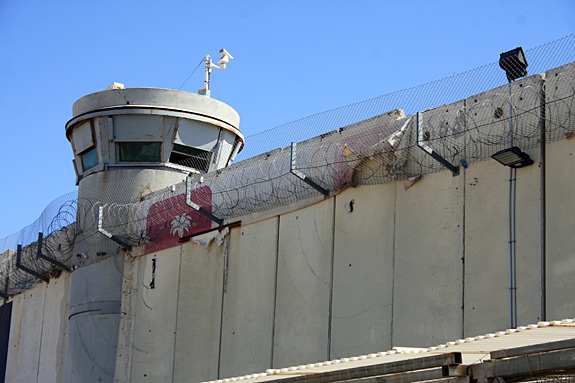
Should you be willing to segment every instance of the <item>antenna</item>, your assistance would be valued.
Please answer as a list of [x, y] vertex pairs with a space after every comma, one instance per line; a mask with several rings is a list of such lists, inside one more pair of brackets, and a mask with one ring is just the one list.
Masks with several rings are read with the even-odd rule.
[[207, 96], [209, 97], [211, 93], [209, 87], [210, 76], [213, 68], [225, 70], [229, 61], [234, 58], [226, 50], [222, 48], [219, 52], [222, 57], [218, 62], [219, 66], [213, 63], [209, 55], [205, 55], [205, 81], [204, 79], [205, 88], [198, 91], [198, 94]]

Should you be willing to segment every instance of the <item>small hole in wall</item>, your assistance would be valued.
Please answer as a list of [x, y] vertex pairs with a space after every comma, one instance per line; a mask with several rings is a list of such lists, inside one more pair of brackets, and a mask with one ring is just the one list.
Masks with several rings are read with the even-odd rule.
[[501, 118], [503, 115], [503, 109], [501, 108], [496, 108], [494, 112], [494, 118]]

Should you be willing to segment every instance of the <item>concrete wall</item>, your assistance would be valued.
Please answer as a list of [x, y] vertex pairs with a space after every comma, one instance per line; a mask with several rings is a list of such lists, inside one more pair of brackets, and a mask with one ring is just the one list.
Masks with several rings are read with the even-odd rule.
[[279, 219], [275, 217], [250, 225], [232, 230], [230, 235], [228, 269], [223, 305], [222, 334], [220, 354], [220, 376], [230, 377], [239, 374], [247, 374], [257, 370], [264, 371], [271, 365], [273, 356], [274, 321], [276, 294], [276, 275]]
[[571, 292], [575, 287], [575, 265], [573, 261], [575, 257], [575, 247], [570, 239], [571, 228], [575, 227], [575, 201], [573, 197], [575, 190], [575, 183], [573, 179], [575, 172], [575, 144], [574, 135], [575, 117], [573, 113], [575, 106], [575, 62], [556, 69], [551, 70], [546, 73], [546, 98], [550, 101], [546, 107], [546, 115], [548, 135], [567, 139], [548, 145], [547, 151], [546, 192], [546, 210], [547, 288], [548, 317], [558, 317], [572, 314], [575, 310], [575, 301]]
[[[464, 337], [510, 328], [508, 218], [509, 169], [492, 160], [471, 165], [456, 177], [446, 171], [426, 176], [407, 191], [402, 183], [352, 188], [314, 205], [249, 225], [233, 228], [220, 245], [213, 242], [207, 247], [193, 243], [139, 258], [138, 294], [143, 294], [135, 309], [140, 324], [135, 326], [133, 354], [143, 354], [132, 361], [132, 378], [169, 379], [171, 373], [174, 381], [202, 381], [264, 371], [268, 369], [387, 350], [395, 346], [429, 346]], [[541, 320], [541, 232], [540, 167], [534, 165], [517, 171], [517, 307], [519, 325]], [[550, 231], [548, 242], [548, 318], [572, 317], [575, 312], [568, 288], [573, 260], [568, 243]], [[574, 174], [575, 158], [575, 139], [549, 144], [548, 167], [563, 164], [548, 174], [547, 184], [559, 185], [561, 175]], [[565, 234], [565, 229], [554, 226], [573, 219], [575, 208], [571, 203], [555, 203], [568, 199], [573, 188], [549, 186], [548, 229]], [[156, 291], [144, 286], [150, 280], [151, 260], [156, 257]], [[162, 267], [172, 281], [162, 283], [158, 273]], [[144, 357], [143, 351], [153, 346], [157, 350]], [[539, 160], [538, 150], [529, 152], [535, 162]], [[146, 296], [155, 293], [162, 298], [158, 300]], [[161, 323], [161, 331], [153, 330]]]
[[[460, 338], [510, 328], [508, 207], [510, 170], [491, 159], [471, 164], [456, 177], [446, 170], [430, 174], [406, 190], [403, 182], [346, 189], [335, 196], [301, 208], [260, 215], [261, 221], [230, 228], [207, 246], [192, 241], [165, 250], [144, 255], [137, 248], [124, 261], [122, 307], [115, 378], [117, 382], [152, 381], [197, 382], [252, 373], [277, 368], [386, 350], [396, 346], [431, 346]], [[516, 248], [517, 252], [517, 322], [521, 325], [542, 320], [542, 298], [546, 298], [546, 320], [575, 317], [574, 283], [575, 251], [568, 238], [575, 224], [575, 185], [575, 141], [568, 133], [573, 130], [573, 118], [559, 119], [564, 103], [548, 104], [550, 139], [559, 131], [567, 136], [546, 145], [546, 175], [542, 177], [540, 148], [534, 144], [526, 150], [536, 164], [517, 170]], [[7, 378], [12, 382], [61, 381], [71, 277], [67, 274], [14, 297]], [[473, 103], [502, 98], [500, 89], [422, 113], [423, 120], [434, 133], [444, 126], [457, 126], [463, 114], [475, 113]], [[572, 79], [575, 64], [553, 71], [552, 100], [562, 100], [573, 91]], [[518, 100], [517, 110], [529, 109], [517, 123], [537, 128], [539, 111], [523, 106]], [[527, 79], [523, 93], [539, 87], [541, 77]], [[546, 285], [542, 285], [542, 255], [546, 262]], [[410, 157], [425, 161], [425, 152], [416, 150]], [[542, 247], [542, 232], [548, 237]]]
[[335, 198], [335, 209], [334, 258], [331, 334], [331, 349], [330, 358], [338, 358], [388, 349], [392, 346], [392, 311], [394, 276], [395, 198], [396, 184], [348, 189]]
[[12, 299], [13, 305], [6, 376], [6, 381], [27, 383], [38, 382], [54, 382], [61, 381], [63, 374], [67, 334], [70, 274], [63, 273], [58, 279], [51, 279], [50, 284], [40, 283], [32, 289], [16, 296]]

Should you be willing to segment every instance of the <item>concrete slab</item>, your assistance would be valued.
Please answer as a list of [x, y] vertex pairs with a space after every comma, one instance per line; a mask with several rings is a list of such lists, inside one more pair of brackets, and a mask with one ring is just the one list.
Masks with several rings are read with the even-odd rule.
[[58, 279], [52, 278], [46, 287], [43, 322], [42, 323], [42, 337], [38, 368], [38, 382], [57, 382], [61, 380], [64, 372], [64, 358], [66, 349], [70, 288], [71, 274], [63, 272]]
[[220, 348], [220, 337], [222, 306], [222, 296], [225, 252], [227, 245], [217, 246], [214, 242], [206, 248], [202, 245], [191, 243], [181, 245], [181, 255], [180, 278], [178, 302], [174, 368], [174, 382], [197, 382], [217, 379]]
[[560, 140], [575, 135], [575, 119], [573, 111], [575, 110], [575, 63], [571, 63], [546, 72], [545, 78], [546, 117], [547, 140]]
[[[505, 85], [465, 99], [466, 111], [466, 143], [461, 153], [468, 163], [474, 162], [489, 158], [493, 153], [510, 146], [510, 129], [509, 86]], [[543, 80], [543, 75], [537, 74], [511, 83], [512, 120], [514, 135], [513, 144], [523, 149], [536, 147], [539, 136], [540, 111]]]
[[466, 142], [466, 134], [465, 136], [466, 125], [465, 116], [466, 118], [465, 101], [462, 100], [451, 104], [425, 111], [421, 115], [421, 128], [425, 137], [428, 137], [426, 144], [455, 166], [459, 166], [459, 161], [462, 157]]
[[[465, 172], [465, 307], [464, 311], [465, 321], [464, 334], [468, 336], [491, 332], [510, 327], [509, 210], [509, 169], [492, 160], [471, 165]], [[517, 325], [535, 323], [540, 319], [540, 231], [539, 167], [534, 165], [517, 170], [516, 239], [517, 299]], [[533, 152], [531, 157], [538, 161], [537, 152]]]
[[231, 231], [226, 291], [224, 295], [224, 305], [220, 362], [220, 378], [223, 378], [261, 372], [271, 368], [272, 356], [276, 271], [278, 231], [279, 218], [272, 218], [252, 225], [236, 228]]
[[393, 303], [393, 346], [432, 346], [461, 336], [463, 331], [462, 291], [463, 281], [463, 228], [463, 176], [453, 177], [450, 172], [444, 171], [424, 177], [406, 192], [402, 183], [396, 183], [395, 269]]
[[464, 225], [465, 235], [465, 266], [464, 315], [465, 319], [464, 334], [468, 336], [487, 333], [509, 328], [510, 322], [509, 293], [509, 252], [508, 215], [509, 169], [493, 161], [480, 162], [471, 166], [465, 171], [465, 221]]
[[393, 255], [395, 207], [395, 184], [382, 185], [348, 189], [336, 197], [336, 206], [332, 318], [330, 359], [361, 355], [391, 349], [391, 333], [393, 289]]
[[127, 383], [131, 382], [132, 362], [134, 350], [133, 346], [137, 316], [137, 308], [140, 301], [138, 293], [138, 289], [141, 284], [139, 279], [140, 261], [141, 257], [126, 257], [124, 267], [124, 279], [122, 287], [122, 297], [121, 315], [118, 339], [118, 345], [115, 375], [115, 381], [118, 383]]
[[24, 308], [26, 302], [24, 294], [20, 294], [13, 297], [12, 300], [13, 304], [11, 318], [11, 323], [8, 348], [8, 353], [6, 363], [6, 369], [5, 380], [8, 382], [17, 382], [18, 376], [18, 371], [19, 359], [18, 359], [20, 344], [20, 339], [22, 331], [22, 319]]
[[575, 288], [575, 248], [570, 234], [575, 226], [575, 184], [573, 180], [575, 176], [575, 139], [558, 141], [548, 146], [546, 160], [547, 208], [546, 212], [547, 238], [546, 242], [547, 264], [547, 319], [572, 317], [575, 310], [575, 301], [572, 296]]
[[46, 287], [46, 283], [38, 283], [34, 288], [23, 293], [23, 298], [20, 302], [23, 304], [18, 357], [18, 369], [16, 382], [38, 382], [38, 368], [42, 335], [42, 323], [44, 314], [44, 310]]
[[278, 258], [277, 295], [276, 305], [273, 359], [273, 367], [281, 367], [326, 360], [328, 356], [329, 344], [328, 340], [330, 299], [332, 276], [334, 200], [329, 199], [310, 207], [281, 216]]
[[516, 178], [516, 230], [516, 260], [517, 282], [517, 325], [536, 323], [542, 319], [541, 314], [541, 234], [542, 227], [541, 210], [541, 177], [539, 163], [540, 159], [539, 147], [525, 150], [536, 163], [528, 167], [517, 169]]
[[[140, 257], [138, 277], [138, 303], [136, 309], [136, 319], [133, 340], [133, 346], [131, 380], [141, 382], [148, 382], [171, 381], [173, 373], [174, 357], [174, 349], [176, 334], [176, 317], [178, 296], [180, 257], [181, 250], [178, 246]], [[153, 288], [150, 284], [153, 280]]]
[[[63, 381], [66, 382], [112, 381], [115, 372], [116, 352], [97, 353], [93, 350], [114, 350], [117, 343], [117, 333], [114, 335], [100, 329], [119, 328], [120, 319], [119, 315], [100, 314], [99, 311], [78, 316], [74, 321], [69, 321], [68, 332], [74, 331], [82, 336], [76, 340], [76, 345], [80, 345], [84, 347], [85, 351], [75, 347], [75, 352], [70, 351], [70, 343], [68, 343], [67, 356], [66, 363], [71, 363], [66, 366], [66, 370]], [[90, 364], [85, 363], [87, 355], [91, 355]], [[96, 331], [85, 331], [88, 328], [96, 329]]]

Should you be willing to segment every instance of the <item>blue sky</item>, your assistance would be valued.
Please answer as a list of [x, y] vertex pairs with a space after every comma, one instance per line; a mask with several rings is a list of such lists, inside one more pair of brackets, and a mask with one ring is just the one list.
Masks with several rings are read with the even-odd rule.
[[[76, 188], [71, 149], [64, 133], [64, 125], [71, 117], [73, 103], [84, 95], [104, 89], [114, 81], [123, 83], [128, 87], [153, 87], [179, 89], [206, 53], [218, 59], [219, 48], [225, 48], [235, 57], [225, 71], [213, 71], [212, 97], [227, 103], [237, 110], [241, 117], [240, 129], [248, 136], [315, 113], [429, 82], [497, 61], [501, 52], [520, 46], [527, 50], [560, 38], [575, 32], [575, 0], [519, 1], [373, 1], [369, 0], [277, 1], [131, 1], [60, 1], [0, 0], [0, 239], [18, 231], [35, 220], [52, 200]], [[200, 67], [181, 89], [194, 92], [203, 87], [203, 73]]]

